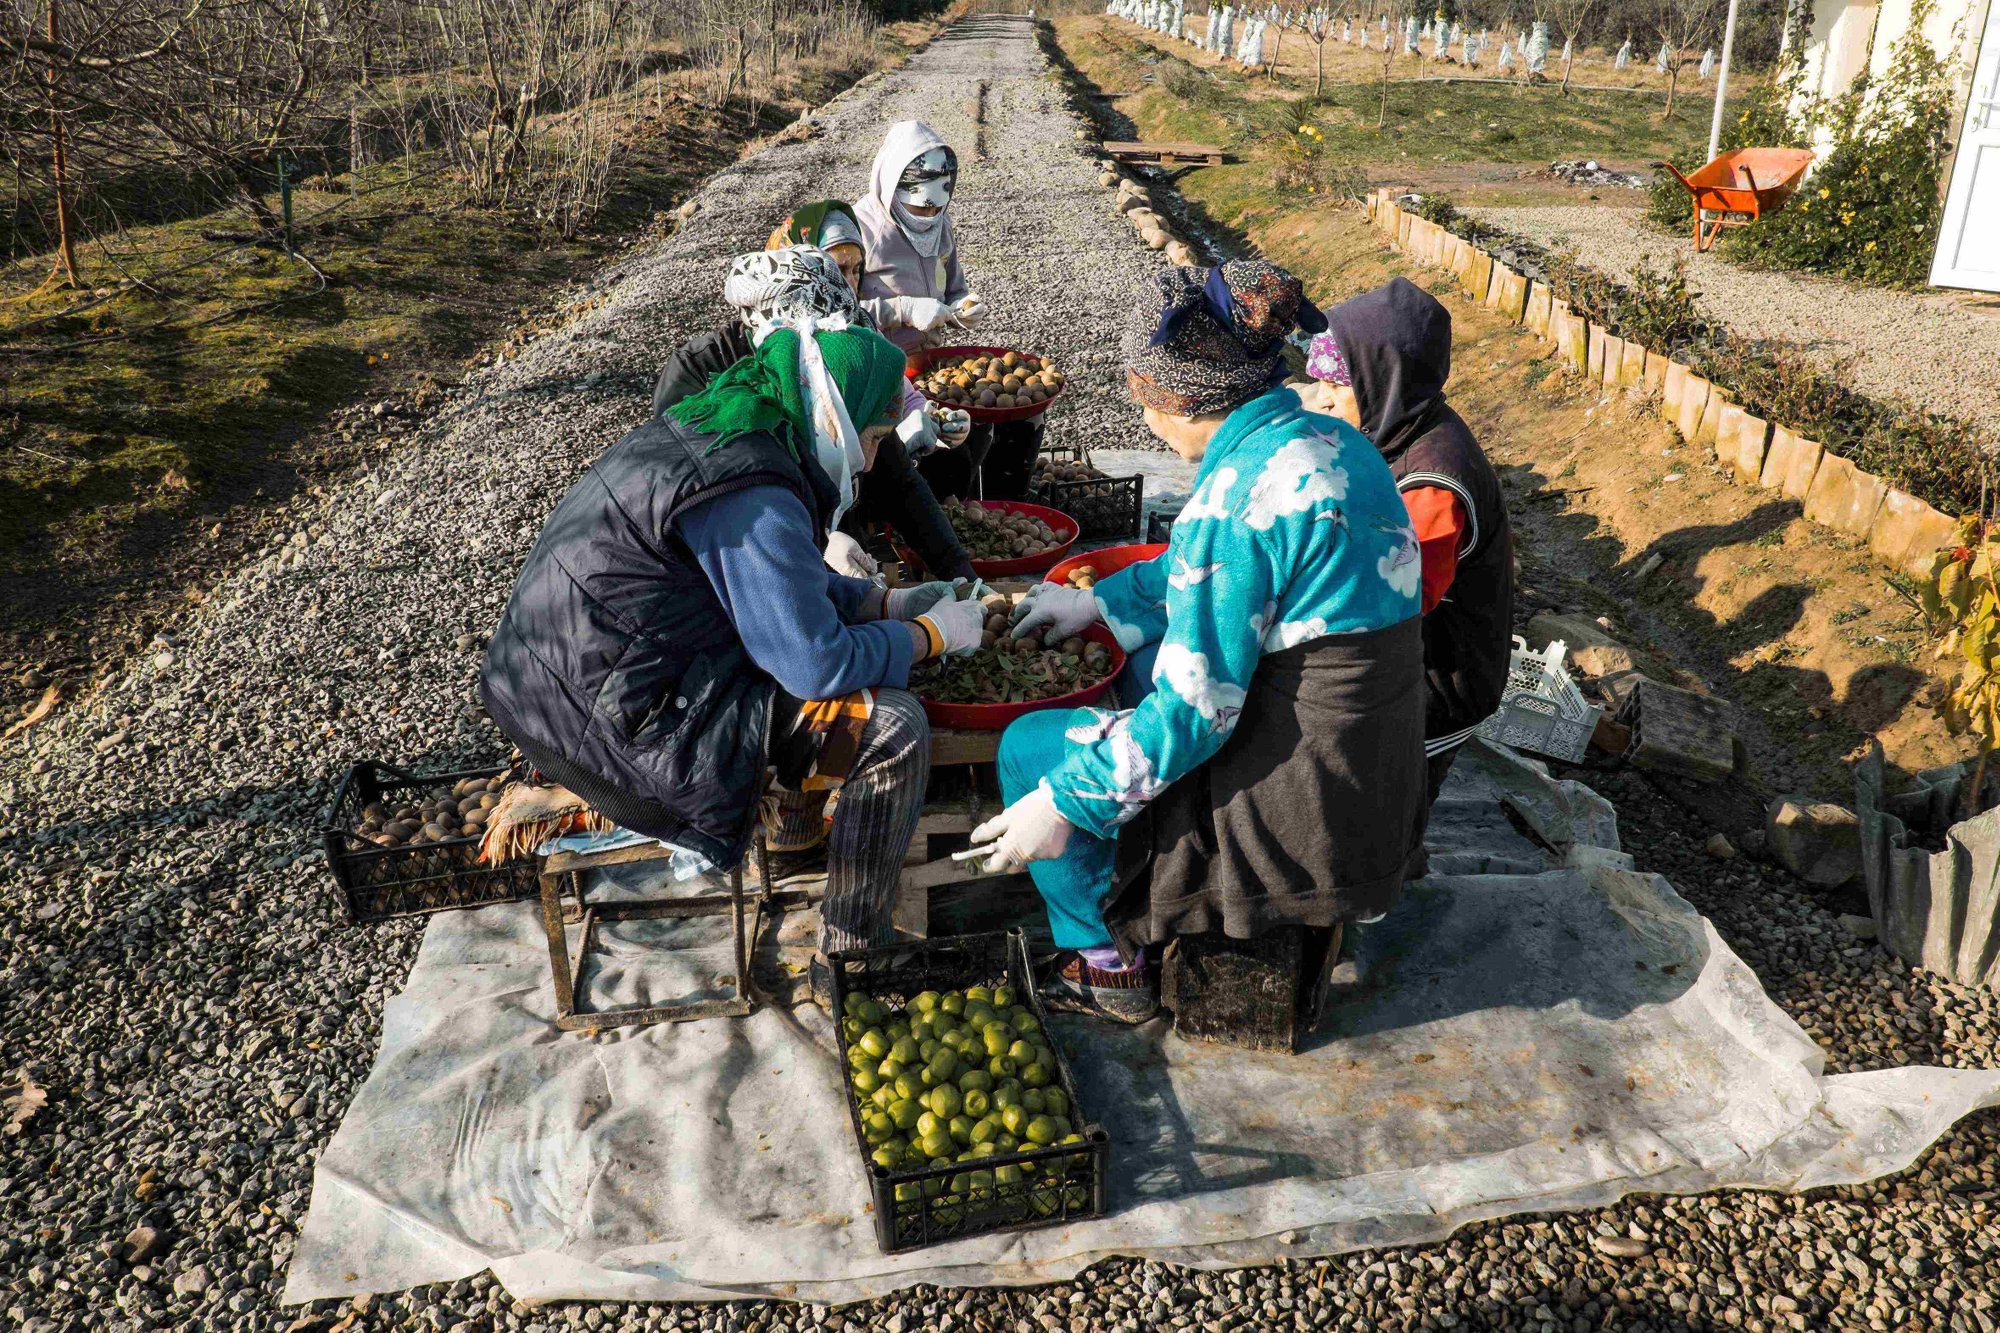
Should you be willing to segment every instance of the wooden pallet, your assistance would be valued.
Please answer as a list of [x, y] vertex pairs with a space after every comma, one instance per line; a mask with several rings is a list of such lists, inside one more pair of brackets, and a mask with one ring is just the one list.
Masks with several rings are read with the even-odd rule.
[[1103, 150], [1119, 162], [1129, 165], [1155, 165], [1170, 168], [1186, 165], [1222, 166], [1225, 160], [1224, 150], [1218, 146], [1196, 143], [1155, 143], [1106, 141], [1102, 145]]

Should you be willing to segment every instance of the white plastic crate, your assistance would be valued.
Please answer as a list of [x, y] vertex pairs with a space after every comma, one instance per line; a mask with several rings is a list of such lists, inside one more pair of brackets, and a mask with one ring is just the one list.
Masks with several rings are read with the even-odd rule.
[[1571, 763], [1582, 761], [1603, 709], [1588, 702], [1565, 670], [1566, 643], [1557, 639], [1539, 653], [1532, 652], [1523, 638], [1515, 635], [1508, 682], [1499, 708], [1476, 731], [1482, 738]]

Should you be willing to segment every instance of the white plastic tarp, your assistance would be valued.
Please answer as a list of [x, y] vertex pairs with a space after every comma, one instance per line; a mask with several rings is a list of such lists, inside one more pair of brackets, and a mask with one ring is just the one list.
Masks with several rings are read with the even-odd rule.
[[[2000, 1073], [1922, 1067], [1823, 1077], [1818, 1049], [1762, 992], [1754, 975], [1663, 878], [1631, 871], [1602, 800], [1504, 753], [1470, 745], [1434, 818], [1432, 871], [1382, 924], [1365, 930], [1324, 1029], [1300, 1056], [1261, 1055], [1177, 1039], [1162, 1020], [1133, 1031], [1059, 1019], [1084, 1107], [1112, 1137], [1111, 1214], [1064, 1228], [976, 1238], [888, 1258], [878, 1251], [825, 1018], [813, 1007], [587, 1037], [553, 1027], [547, 955], [532, 903], [436, 917], [404, 990], [387, 1004], [380, 1057], [322, 1159], [286, 1289], [291, 1302], [451, 1280], [488, 1267], [521, 1300], [776, 1297], [843, 1303], [913, 1284], [1026, 1284], [1063, 1278], [1110, 1254], [1137, 1254], [1208, 1268], [1436, 1239], [1475, 1218], [1604, 1204], [1632, 1191], [1691, 1192], [1735, 1185], [1788, 1190], [1863, 1180], [1902, 1168], [1957, 1117], [2000, 1100]], [[588, 989], [599, 1006], [718, 986], [728, 955], [712, 919], [615, 926]], [[1562, 865], [1514, 830], [1516, 819], [1568, 856]]]

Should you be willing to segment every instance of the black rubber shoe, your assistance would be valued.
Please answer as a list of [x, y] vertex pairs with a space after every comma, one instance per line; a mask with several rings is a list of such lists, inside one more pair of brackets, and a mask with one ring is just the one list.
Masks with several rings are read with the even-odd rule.
[[1106, 971], [1090, 965], [1078, 952], [1064, 951], [1050, 960], [1049, 969], [1038, 991], [1049, 1007], [1124, 1024], [1139, 1024], [1154, 1017], [1159, 1009], [1157, 986], [1150, 964], [1123, 971]]

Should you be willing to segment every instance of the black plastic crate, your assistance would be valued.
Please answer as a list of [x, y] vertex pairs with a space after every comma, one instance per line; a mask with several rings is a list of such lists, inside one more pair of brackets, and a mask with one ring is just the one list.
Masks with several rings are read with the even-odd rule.
[[1037, 479], [1031, 494], [1033, 501], [1069, 515], [1078, 522], [1081, 537], [1088, 539], [1127, 537], [1138, 533], [1143, 509], [1143, 474], [1119, 478], [1103, 477], [1069, 480]]
[[[1053, 1226], [1104, 1214], [1109, 1160], [1109, 1135], [1084, 1118], [1066, 1058], [1051, 1039], [1056, 1065], [1056, 1083], [1068, 1100], [1073, 1128], [1085, 1142], [999, 1153], [967, 1163], [891, 1171], [872, 1161], [850, 1080], [849, 1043], [841, 1018], [848, 995], [858, 993], [882, 1003], [893, 1015], [905, 1011], [920, 992], [960, 990], [975, 986], [1011, 985], [1046, 1033], [1048, 1016], [1037, 995], [1024, 934], [1019, 929], [938, 939], [832, 954], [833, 1000], [843, 1095], [871, 1191], [878, 1245], [889, 1254], [981, 1234]], [[1002, 1167], [1024, 1167], [1027, 1173], [1018, 1182], [997, 1182], [989, 1188], [952, 1188], [954, 1177]]]
[[1145, 541], [1151, 544], [1163, 544], [1169, 541], [1171, 529], [1178, 515], [1168, 515], [1156, 513], [1147, 517]]
[[374, 802], [419, 797], [469, 778], [491, 779], [509, 771], [503, 767], [417, 774], [380, 761], [362, 760], [349, 770], [336, 790], [323, 829], [324, 848], [348, 922], [361, 925], [398, 917], [536, 898], [539, 894], [539, 860], [530, 857], [495, 867], [478, 862], [479, 836], [457, 837], [416, 845], [381, 848], [356, 836], [365, 808]]

